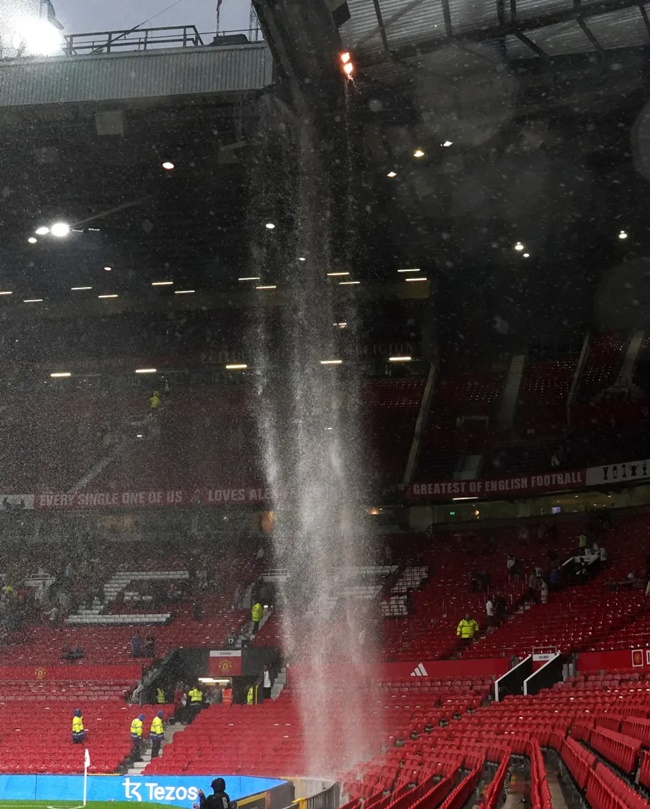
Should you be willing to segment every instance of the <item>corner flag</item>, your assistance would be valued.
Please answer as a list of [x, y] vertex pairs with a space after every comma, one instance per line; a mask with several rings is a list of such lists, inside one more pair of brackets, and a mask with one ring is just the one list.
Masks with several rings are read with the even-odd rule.
[[84, 765], [86, 768], [90, 767], [91, 763], [89, 750], [86, 748], [84, 752]]

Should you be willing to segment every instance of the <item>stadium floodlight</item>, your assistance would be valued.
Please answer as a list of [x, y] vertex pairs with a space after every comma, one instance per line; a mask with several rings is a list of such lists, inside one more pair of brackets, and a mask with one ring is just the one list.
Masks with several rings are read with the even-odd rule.
[[426, 282], [428, 279], [425, 277], [408, 277], [404, 279], [407, 282]]
[[351, 274], [348, 272], [340, 271], [342, 272], [331, 272], [327, 273], [328, 278], [329, 277], [341, 277], [348, 276]]
[[255, 287], [258, 290], [273, 290], [277, 289], [277, 285], [259, 285]]
[[49, 374], [51, 378], [68, 378], [72, 376], [71, 372], [53, 372]]
[[173, 162], [169, 161], [164, 161], [162, 164], [162, 168], [166, 170], [166, 171], [170, 171], [174, 169], [175, 168], [175, 164]]
[[625, 230], [621, 230], [618, 235], [618, 237], [619, 239], [624, 240], [628, 238], [628, 235], [626, 231]]
[[352, 280], [354, 281], [341, 281], [340, 280], [339, 285], [359, 285], [361, 282], [357, 280], [356, 281]]
[[244, 370], [248, 368], [248, 365], [244, 363], [236, 363], [232, 364], [228, 364], [225, 366], [226, 370]]
[[112, 267], [110, 266], [104, 266], [103, 270], [104, 269], [106, 271], [112, 271]]
[[25, 298], [24, 303], [32, 303], [43, 302], [43, 299], [26, 299]]
[[69, 224], [64, 222], [57, 222], [52, 225], [50, 231], [53, 236], [57, 238], [63, 238], [67, 237], [70, 233], [71, 229]]
[[99, 299], [113, 299], [118, 298], [118, 294], [105, 294], [101, 295], [97, 295]]
[[394, 178], [397, 176], [397, 172], [396, 172], [393, 170], [392, 170], [387, 173], [387, 177], [390, 178]]
[[425, 153], [423, 149], [419, 148], [418, 148], [414, 150], [413, 155], [414, 157], [419, 159], [424, 157]]
[[12, 293], [14, 292], [6, 290], [8, 291], [0, 291], [0, 296], [5, 296], [10, 295], [14, 294]]
[[168, 286], [173, 285], [174, 281], [158, 281], [156, 282], [152, 282], [151, 285], [154, 286]]
[[63, 39], [59, 30], [45, 19], [26, 15], [17, 21], [14, 30], [12, 44], [15, 50], [31, 56], [51, 56], [62, 53]]
[[331, 359], [327, 360], [321, 360], [319, 364], [327, 366], [332, 365], [340, 365], [344, 362], [343, 361], [342, 359]]
[[28, 242], [31, 244], [35, 244], [38, 242], [37, 238], [36, 238], [32, 236], [28, 238]]
[[398, 269], [397, 272], [400, 273], [416, 273], [421, 271], [420, 268], [405, 268], [403, 269]]
[[239, 276], [238, 281], [242, 282], [249, 281], [257, 281], [261, 280], [261, 277], [255, 277], [249, 276], [247, 277], [240, 277]]
[[265, 225], [266, 229], [271, 230], [275, 229], [276, 227], [276, 225], [275, 224], [271, 222], [267, 222]]
[[520, 241], [515, 244], [514, 249], [519, 252], [520, 252], [524, 250], [524, 246]]
[[43, 236], [48, 235], [46, 234], [50, 233], [50, 228], [46, 226], [39, 226], [35, 231], [36, 235]]
[[72, 291], [92, 290], [92, 286], [79, 286], [77, 287], [72, 287], [71, 290]]
[[196, 290], [192, 289], [189, 289], [185, 290], [175, 290], [174, 294], [178, 295], [179, 294], [194, 294]]
[[136, 369], [135, 372], [137, 374], [150, 374], [157, 373], [157, 369], [155, 368], [143, 368], [139, 369]]
[[407, 355], [403, 356], [393, 356], [389, 357], [389, 361], [392, 362], [408, 362], [412, 361], [412, 357]]

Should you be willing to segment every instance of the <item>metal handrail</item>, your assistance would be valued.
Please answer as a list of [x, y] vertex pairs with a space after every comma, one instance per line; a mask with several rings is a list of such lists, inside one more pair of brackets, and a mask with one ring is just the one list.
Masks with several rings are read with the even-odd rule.
[[185, 48], [190, 47], [204, 47], [208, 45], [226, 45], [231, 38], [244, 36], [248, 42], [257, 42], [261, 40], [260, 29], [247, 29], [202, 33], [194, 25], [166, 26], [143, 29], [122, 29], [65, 35], [64, 55], [70, 56], [100, 54], [129, 50], [143, 51], [172, 46]]

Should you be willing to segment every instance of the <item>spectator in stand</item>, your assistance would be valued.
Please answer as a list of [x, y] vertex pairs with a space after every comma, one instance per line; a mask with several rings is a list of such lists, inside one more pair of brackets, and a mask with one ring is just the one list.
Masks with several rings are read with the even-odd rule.
[[257, 596], [251, 609], [251, 619], [253, 623], [252, 634], [256, 635], [259, 630], [260, 623], [262, 619], [264, 610], [263, 606], [261, 602]]
[[560, 566], [556, 563], [549, 573], [549, 590], [556, 591], [560, 589], [562, 585], [562, 572]]
[[588, 539], [586, 533], [583, 532], [579, 535], [578, 540], [578, 551], [580, 555], [585, 554], [587, 546]]
[[494, 606], [495, 618], [496, 622], [500, 624], [505, 618], [507, 610], [507, 601], [503, 594], [497, 594], [494, 599]]
[[600, 560], [600, 564], [603, 569], [607, 567], [608, 559], [608, 555], [607, 551], [605, 547], [601, 545], [599, 550]]
[[539, 595], [540, 581], [535, 571], [532, 571], [529, 577], [528, 584], [528, 591], [527, 596], [532, 600], [538, 602], [539, 600]]
[[457, 635], [460, 639], [461, 645], [466, 646], [470, 645], [474, 636], [479, 629], [479, 626], [475, 619], [474, 620], [469, 613], [459, 622], [457, 629]]
[[82, 713], [80, 709], [75, 709], [72, 721], [72, 740], [73, 744], [83, 744], [86, 734], [83, 721]]
[[187, 699], [183, 685], [180, 681], [176, 686], [174, 693], [174, 697], [173, 701], [174, 707], [174, 722], [186, 722], [186, 709]]
[[506, 564], [508, 573], [510, 576], [516, 580], [518, 580], [521, 572], [519, 561], [514, 555], [508, 555]]
[[131, 640], [131, 649], [133, 658], [138, 658], [142, 657], [143, 653], [143, 646], [142, 639], [138, 631]]
[[152, 741], [151, 758], [155, 758], [159, 756], [160, 750], [164, 736], [163, 711], [160, 710], [152, 721], [150, 731], [150, 737]]
[[150, 658], [155, 658], [155, 643], [156, 643], [154, 635], [147, 635], [144, 642], [144, 656]]
[[154, 414], [159, 408], [161, 404], [161, 399], [159, 391], [154, 391], [153, 395], [149, 398], [149, 405], [151, 413]]
[[272, 680], [270, 671], [268, 665], [265, 664], [263, 668], [263, 691], [264, 699], [266, 700], [271, 698], [272, 684]]
[[539, 591], [540, 601], [542, 604], [546, 604], [548, 599], [548, 595], [549, 589], [546, 581], [542, 578]]
[[494, 601], [492, 596], [488, 596], [485, 607], [486, 609], [486, 622], [488, 627], [494, 626], [495, 620], [495, 612]]
[[145, 714], [141, 714], [132, 720], [130, 728], [130, 733], [132, 744], [132, 758], [134, 762], [141, 760], [141, 754], [143, 731], [143, 722], [145, 718]]

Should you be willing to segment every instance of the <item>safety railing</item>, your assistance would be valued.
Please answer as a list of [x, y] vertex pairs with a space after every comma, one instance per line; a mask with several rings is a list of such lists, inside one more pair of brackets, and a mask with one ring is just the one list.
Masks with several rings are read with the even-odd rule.
[[124, 29], [65, 35], [64, 53], [68, 56], [104, 54], [126, 51], [145, 51], [166, 48], [180, 48], [244, 44], [261, 41], [262, 37], [259, 28], [202, 33], [193, 25]]

